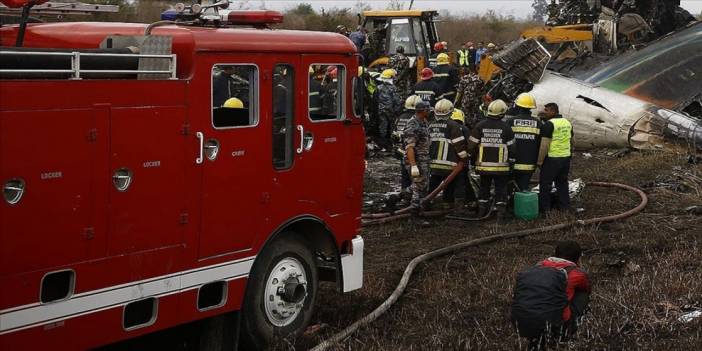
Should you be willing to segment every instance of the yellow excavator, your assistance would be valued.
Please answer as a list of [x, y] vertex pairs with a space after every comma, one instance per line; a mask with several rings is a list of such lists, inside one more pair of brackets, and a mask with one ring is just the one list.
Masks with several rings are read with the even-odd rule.
[[403, 46], [406, 55], [410, 60], [410, 68], [419, 74], [429, 60], [434, 44], [439, 41], [435, 20], [438, 15], [437, 10], [384, 10], [380, 11], [365, 11], [359, 17], [359, 22], [368, 32], [370, 45], [363, 52], [367, 60], [367, 67], [376, 70], [381, 69], [387, 65], [390, 57], [394, 54], [398, 46]]

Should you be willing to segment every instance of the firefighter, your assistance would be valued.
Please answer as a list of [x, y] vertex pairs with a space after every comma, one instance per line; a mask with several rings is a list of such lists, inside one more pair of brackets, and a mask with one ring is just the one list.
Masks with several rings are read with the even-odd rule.
[[396, 155], [400, 157], [401, 173], [401, 188], [400, 197], [405, 207], [406, 206], [410, 205], [412, 191], [411, 190], [412, 181], [409, 173], [405, 165], [405, 154], [403, 132], [409, 121], [415, 114], [415, 106], [423, 100], [418, 95], [410, 95], [405, 102], [404, 111], [399, 116], [395, 124], [395, 130], [393, 133], [393, 140], [398, 144], [398, 148], [396, 150]]
[[338, 112], [338, 67], [331, 65], [326, 67], [326, 73], [322, 81], [322, 91], [321, 95], [322, 109], [322, 114], [328, 116], [337, 116]]
[[[456, 189], [458, 189], [456, 197], [459, 198], [463, 198], [467, 209], [473, 211], [477, 210], [477, 197], [473, 188], [470, 176], [470, 168], [472, 156], [469, 154], [467, 159], [464, 164], [464, 167], [459, 176], [461, 178], [454, 181], [456, 182]], [[470, 129], [465, 124], [465, 115], [462, 110], [455, 108], [451, 115], [451, 119], [456, 121], [460, 125], [462, 133], [467, 143], [470, 136]]]
[[554, 103], [545, 104], [545, 117], [546, 121], [542, 128], [542, 136], [539, 155], [537, 163], [541, 169], [539, 187], [540, 191], [539, 196], [539, 202], [541, 213], [551, 209], [551, 194], [552, 184], [555, 180], [559, 208], [566, 210], [570, 209], [570, 202], [568, 184], [568, 177], [570, 169], [573, 129], [571, 123], [560, 115], [558, 105]]
[[412, 205], [416, 210], [420, 211], [421, 200], [426, 194], [428, 178], [429, 178], [429, 157], [430, 139], [427, 119], [431, 108], [429, 104], [425, 101], [420, 101], [415, 106], [415, 115], [408, 122], [403, 132], [403, 136], [405, 147], [404, 165], [412, 180]]
[[410, 72], [409, 68], [410, 62], [408, 57], [404, 55], [404, 47], [400, 45], [396, 49], [396, 54], [391, 57], [388, 64], [388, 68], [394, 69], [397, 74], [395, 80], [395, 84], [402, 99], [406, 98], [408, 94], [409, 80], [409, 76]]
[[522, 93], [516, 98], [514, 108], [511, 109], [506, 121], [514, 133], [516, 154], [514, 156], [516, 161], [513, 168], [513, 177], [520, 192], [529, 190], [529, 183], [532, 176], [535, 171], [539, 153], [541, 129], [542, 125], [541, 121], [531, 115], [531, 109], [536, 108], [536, 102], [534, 96], [528, 93]]
[[476, 169], [480, 177], [479, 206], [479, 216], [483, 218], [489, 211], [488, 206], [491, 186], [494, 182], [495, 204], [497, 208], [499, 218], [504, 218], [506, 212], [507, 190], [511, 165], [514, 161], [512, 157], [514, 153], [514, 136], [511, 129], [502, 119], [507, 109], [507, 105], [501, 100], [495, 100], [488, 105], [487, 119], [479, 122], [471, 132], [468, 145], [469, 151], [478, 150], [478, 156], [476, 160]]
[[[463, 168], [468, 156], [466, 139], [459, 123], [449, 117], [454, 113], [454, 105], [448, 99], [443, 99], [438, 101], [434, 109], [436, 119], [429, 124], [429, 131], [431, 140], [430, 153], [431, 160], [430, 163], [430, 179], [429, 190], [430, 192], [437, 188], [449, 175], [456, 167]], [[457, 181], [460, 177], [459, 174], [443, 191], [443, 197], [444, 205], [450, 206], [454, 204], [455, 197], [454, 197]], [[465, 183], [458, 181], [458, 186], [463, 187]], [[463, 206], [456, 206], [457, 209]]]
[[440, 90], [440, 99], [448, 99], [451, 101], [455, 100], [456, 86], [460, 80], [458, 69], [450, 63], [449, 57], [447, 53], [442, 53], [437, 56], [437, 65], [434, 70], [434, 79], [439, 86]]
[[474, 71], [470, 70], [461, 78], [458, 86], [455, 104], [467, 115], [465, 123], [469, 128], [473, 128], [481, 118], [482, 113], [480, 112], [481, 98], [484, 94], [485, 84]]
[[314, 68], [310, 65], [309, 72], [309, 114], [311, 115], [320, 113], [322, 109], [322, 99], [321, 101], [322, 86], [318, 79], [316, 79], [316, 73]]
[[396, 73], [393, 69], [385, 69], [382, 73], [379, 79], [380, 83], [377, 87], [378, 115], [379, 119], [379, 128], [378, 143], [381, 149], [389, 152], [393, 146], [390, 140], [390, 129], [393, 124], [396, 115], [401, 111], [402, 105], [402, 101], [396, 86], [392, 83]]
[[470, 71], [473, 63], [470, 58], [470, 54], [469, 47], [473, 45], [470, 42], [462, 44], [461, 49], [456, 52], [456, 64], [459, 69], [460, 73], [463, 75]]
[[433, 49], [433, 53], [434, 54], [430, 55], [429, 62], [429, 67], [433, 68], [436, 67], [437, 63], [437, 59], [438, 55], [445, 52], [446, 50], [445, 46], [444, 46], [443, 42], [436, 42], [434, 45]]
[[421, 81], [414, 85], [413, 92], [416, 96], [417, 95], [432, 106], [435, 104], [435, 101], [438, 96], [440, 89], [436, 82], [433, 79], [433, 72], [431, 68], [425, 67], [421, 72]]

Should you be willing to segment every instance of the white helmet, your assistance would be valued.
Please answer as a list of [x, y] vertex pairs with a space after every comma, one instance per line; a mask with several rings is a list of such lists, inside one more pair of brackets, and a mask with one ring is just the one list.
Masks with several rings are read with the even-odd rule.
[[446, 99], [440, 99], [436, 104], [434, 109], [436, 117], [443, 117], [450, 116], [454, 110], [454, 106], [452, 102]]
[[414, 110], [417, 103], [417, 102], [421, 101], [421, 97], [420, 97], [417, 95], [412, 95], [408, 97], [405, 102], [405, 109], [410, 110]]

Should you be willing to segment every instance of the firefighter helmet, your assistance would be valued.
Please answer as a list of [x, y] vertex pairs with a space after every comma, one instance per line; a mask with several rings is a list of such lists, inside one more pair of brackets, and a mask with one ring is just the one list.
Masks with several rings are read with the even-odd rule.
[[517, 98], [515, 101], [515, 105], [528, 109], [532, 109], [536, 108], [536, 101], [533, 95], [529, 93], [521, 93]]
[[437, 56], [437, 64], [440, 65], [445, 65], [449, 63], [449, 58], [448, 54], [444, 53], [442, 53]]
[[412, 95], [408, 97], [405, 102], [405, 109], [410, 110], [414, 110], [416, 105], [419, 102], [423, 100], [417, 95]]
[[461, 124], [464, 124], [465, 122], [465, 116], [463, 112], [459, 109], [454, 109], [454, 111], [452, 113], [450, 118], [453, 120], [455, 120], [461, 122]]
[[436, 104], [434, 110], [437, 117], [443, 117], [448, 116], [453, 112], [454, 108], [454, 106], [452, 102], [446, 99], [440, 99]]
[[328, 75], [332, 78], [336, 78], [338, 73], [338, 70], [336, 66], [328, 66], [326, 70], [326, 74]]
[[435, 52], [439, 52], [444, 49], [444, 46], [442, 42], [436, 42], [434, 45], [434, 50]]
[[433, 78], [433, 72], [431, 68], [427, 67], [425, 68], [423, 68], [421, 72], [421, 80], [428, 80]]
[[502, 116], [506, 113], [507, 109], [507, 105], [506, 104], [503, 100], [499, 99], [490, 103], [488, 107], [487, 114], [490, 117], [502, 118]]
[[391, 79], [395, 77], [396, 73], [397, 72], [393, 69], [385, 69], [381, 74], [380, 78], [383, 79]]
[[492, 49], [493, 49], [497, 46], [493, 43], [489, 43], [487, 46], [487, 48]]
[[233, 97], [226, 100], [222, 107], [226, 108], [239, 109], [243, 109], [244, 105], [243, 103], [240, 99]]

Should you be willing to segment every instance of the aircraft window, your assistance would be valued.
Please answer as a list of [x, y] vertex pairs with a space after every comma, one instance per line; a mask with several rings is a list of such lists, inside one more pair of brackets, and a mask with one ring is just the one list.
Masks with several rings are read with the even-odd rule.
[[343, 98], [345, 94], [345, 67], [341, 65], [313, 64], [309, 66], [308, 101], [309, 118], [314, 121], [337, 120], [344, 118], [343, 105]]
[[274, 69], [272, 102], [271, 106], [273, 110], [272, 151], [273, 164], [276, 170], [291, 168], [293, 161], [293, 149], [294, 145], [293, 135], [295, 131], [293, 127], [294, 109], [294, 70], [293, 66], [285, 64], [277, 64]]
[[215, 128], [227, 128], [253, 126], [258, 123], [258, 113], [256, 106], [257, 96], [256, 96], [258, 81], [257, 82], [258, 70], [256, 66], [252, 65], [222, 64], [218, 64], [213, 67], [212, 74], [212, 123]]

